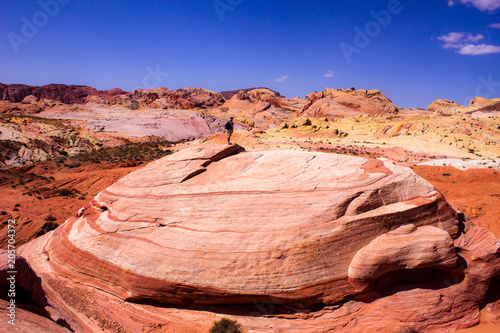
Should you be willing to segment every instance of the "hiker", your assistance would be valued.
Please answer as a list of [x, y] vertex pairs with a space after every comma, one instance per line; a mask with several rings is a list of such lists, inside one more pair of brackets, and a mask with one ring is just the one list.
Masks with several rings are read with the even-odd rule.
[[226, 123], [225, 127], [227, 132], [227, 142], [229, 146], [230, 144], [230, 139], [234, 129], [234, 126], [233, 117], [230, 117], [230, 120]]

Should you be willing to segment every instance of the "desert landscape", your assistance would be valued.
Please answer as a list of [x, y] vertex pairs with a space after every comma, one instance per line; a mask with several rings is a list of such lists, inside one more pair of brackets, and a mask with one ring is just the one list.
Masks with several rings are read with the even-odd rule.
[[[218, 92], [197, 88], [171, 90], [164, 88], [101, 91], [87, 86], [56, 85], [38, 86], [0, 84], [0, 189], [0, 233], [10, 236], [15, 229], [16, 319], [16, 332], [206, 332], [223, 317], [236, 321], [243, 332], [496, 332], [500, 325], [500, 99], [475, 97], [467, 106], [441, 99], [422, 109], [398, 107], [381, 90], [330, 89], [291, 99], [265, 87]], [[5, 296], [11, 287], [9, 281], [12, 237], [1, 237], [1, 283]], [[234, 133], [228, 146], [225, 125], [230, 117], [234, 118]], [[2, 317], [9, 318], [9, 299], [2, 295]]]

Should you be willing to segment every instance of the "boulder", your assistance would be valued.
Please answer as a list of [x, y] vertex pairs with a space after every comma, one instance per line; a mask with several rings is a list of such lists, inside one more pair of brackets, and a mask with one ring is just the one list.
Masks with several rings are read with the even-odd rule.
[[185, 332], [207, 331], [220, 313], [230, 312], [248, 332], [388, 332], [411, 329], [423, 332], [444, 332], [473, 325], [479, 321], [479, 311], [492, 277], [500, 275], [500, 243], [491, 233], [475, 226], [461, 213], [457, 213], [431, 184], [414, 174], [412, 170], [383, 159], [369, 160], [353, 156], [293, 151], [245, 151], [237, 145], [205, 145], [183, 149], [129, 174], [97, 195], [81, 217], [74, 217], [55, 230], [22, 247], [21, 251], [44, 281], [50, 302], [76, 331], [96, 331], [110, 328], [132, 331], [160, 322], [169, 328], [189, 327]]
[[61, 275], [89, 283], [127, 300], [150, 299], [171, 303], [244, 303], [256, 299], [265, 300], [278, 299], [291, 304], [336, 303], [357, 293], [348, 280], [348, 268], [353, 256], [376, 238], [403, 225], [411, 223], [417, 226], [435, 225], [454, 238], [458, 233], [458, 221], [453, 210], [433, 187], [408, 169], [399, 167], [388, 161], [372, 160], [332, 154], [283, 151], [249, 152], [236, 154], [238, 146], [187, 149], [150, 164], [146, 167], [127, 176], [98, 195], [87, 215], [58, 229], [48, 244], [51, 265]]

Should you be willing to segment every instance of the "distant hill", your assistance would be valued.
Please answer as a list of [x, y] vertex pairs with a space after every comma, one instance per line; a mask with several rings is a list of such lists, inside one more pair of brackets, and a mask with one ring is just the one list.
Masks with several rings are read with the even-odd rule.
[[239, 92], [241, 91], [248, 92], [255, 89], [266, 89], [275, 92], [278, 96], [282, 96], [279, 93], [268, 88], [262, 87], [254, 87], [256, 88], [241, 89], [230, 91], [224, 91], [219, 93], [223, 96], [225, 100], [229, 100], [230, 99]]

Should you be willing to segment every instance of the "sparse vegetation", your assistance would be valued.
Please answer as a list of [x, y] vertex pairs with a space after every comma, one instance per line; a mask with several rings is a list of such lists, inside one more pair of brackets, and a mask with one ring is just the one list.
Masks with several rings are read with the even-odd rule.
[[62, 189], [54, 191], [59, 195], [61, 196], [65, 196], [70, 197], [74, 195], [74, 191], [71, 189]]
[[227, 318], [223, 318], [215, 323], [209, 331], [209, 333], [242, 333], [241, 329], [241, 325], [237, 323], [237, 322]]
[[48, 222], [53, 222], [57, 220], [58, 219], [51, 214], [49, 214], [49, 215], [45, 217], [45, 220]]
[[418, 332], [415, 328], [411, 327], [410, 328], [400, 329], [395, 330], [394, 333], [418, 333]]
[[53, 230], [55, 230], [58, 226], [58, 224], [57, 224], [52, 221], [48, 221], [43, 225], [41, 229], [36, 235], [38, 237], [43, 235]]

